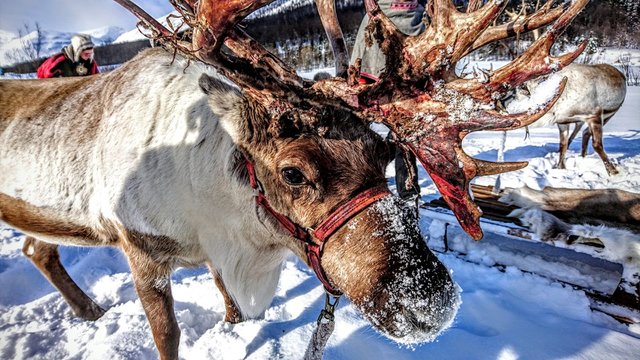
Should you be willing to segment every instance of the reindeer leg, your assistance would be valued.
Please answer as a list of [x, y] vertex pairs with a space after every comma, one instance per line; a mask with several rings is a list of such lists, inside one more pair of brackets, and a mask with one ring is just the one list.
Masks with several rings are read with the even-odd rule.
[[559, 131], [560, 142], [559, 147], [559, 157], [558, 162], [555, 167], [559, 169], [566, 169], [565, 162], [566, 154], [568, 146], [568, 135], [570, 124], [557, 124]]
[[225, 305], [225, 321], [234, 324], [241, 322], [243, 320], [240, 312], [236, 304], [226, 289], [226, 287], [219, 272], [215, 269], [211, 263], [208, 264], [209, 269], [213, 276], [216, 285], [219, 290], [223, 296]]
[[[587, 154], [588, 142], [592, 135], [590, 130], [588, 126], [583, 132], [582, 143], [582, 149], [581, 156], [585, 158]], [[602, 126], [606, 125], [610, 119], [615, 113], [615, 110], [614, 112], [607, 113], [609, 114], [603, 116]], [[575, 131], [577, 131], [577, 127]]]
[[71, 278], [61, 263], [57, 245], [46, 243], [38, 240], [32, 237], [27, 237], [22, 250], [24, 254], [40, 271], [59, 292], [70, 306], [75, 314], [81, 318], [88, 320], [96, 320], [104, 315], [105, 311], [83, 292]]
[[570, 146], [572, 142], [575, 138], [584, 124], [583, 122], [576, 122], [575, 125], [575, 127], [572, 133], [569, 138], [568, 143], [568, 147]]
[[614, 175], [619, 174], [615, 167], [611, 162], [608, 157], [605, 151], [603, 146], [602, 113], [601, 109], [597, 109], [595, 113], [587, 118], [587, 123], [588, 123], [590, 132], [593, 137], [592, 144], [595, 152], [599, 155], [603, 162], [605, 166], [606, 170], [609, 175]]
[[591, 134], [590, 127], [588, 127], [583, 131], [582, 138], [582, 142], [581, 155], [582, 157], [586, 157], [588, 148], [588, 144], [591, 137]]
[[145, 252], [128, 244], [122, 247], [128, 259], [134, 280], [135, 286], [150, 325], [153, 337], [161, 360], [178, 359], [178, 354], [180, 331], [173, 308], [173, 300], [171, 291], [170, 276], [172, 269], [169, 264], [160, 262]]

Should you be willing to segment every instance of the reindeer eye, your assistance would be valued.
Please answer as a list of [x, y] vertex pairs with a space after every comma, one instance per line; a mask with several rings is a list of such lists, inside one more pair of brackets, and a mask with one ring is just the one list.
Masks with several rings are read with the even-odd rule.
[[289, 168], [284, 168], [281, 172], [284, 179], [287, 184], [292, 185], [302, 185], [308, 182], [304, 175], [299, 169], [291, 167], [287, 167]]

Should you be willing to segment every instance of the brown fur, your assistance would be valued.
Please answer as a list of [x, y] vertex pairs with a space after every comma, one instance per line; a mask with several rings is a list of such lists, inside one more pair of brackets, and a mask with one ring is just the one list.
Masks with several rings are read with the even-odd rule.
[[135, 246], [124, 242], [122, 248], [127, 257], [134, 279], [134, 283], [151, 328], [156, 346], [162, 360], [177, 359], [180, 335], [180, 330], [173, 309], [173, 299], [171, 291], [170, 275], [173, 269], [170, 261], [158, 262], [156, 254], [151, 254]]
[[[97, 77], [77, 77], [75, 78], [69, 78], [49, 80], [5, 80], [0, 83], [0, 119], [6, 120], [17, 117], [22, 117], [26, 119], [38, 115], [39, 110], [48, 110], [59, 106], [60, 102], [85, 87], [90, 83], [96, 81]], [[15, 95], [26, 92], [33, 96], [24, 97]]]
[[55, 212], [48, 209], [34, 206], [22, 200], [11, 197], [4, 194], [0, 193], [0, 219], [14, 227], [35, 236], [45, 238], [72, 238], [71, 243], [78, 245], [88, 246], [103, 245], [113, 245], [117, 240], [113, 233], [106, 231], [100, 234], [91, 228], [76, 224], [70, 219], [61, 218], [58, 212]]
[[616, 189], [604, 189], [600, 190], [580, 189], [554, 188], [547, 187], [542, 190], [542, 198], [541, 209], [549, 211], [556, 211], [567, 212], [569, 217], [598, 219], [633, 224], [640, 227], [640, 194], [638, 194]]
[[[343, 113], [328, 113], [325, 118], [313, 119], [314, 123], [310, 124], [305, 116], [298, 116], [301, 121], [297, 130], [288, 129], [290, 137], [276, 138], [262, 148], [252, 149], [259, 152], [261, 160], [256, 164], [257, 175], [263, 182], [268, 194], [277, 194], [269, 196], [269, 200], [275, 208], [282, 209], [284, 214], [298, 220], [299, 223], [316, 225], [331, 211], [339, 206], [344, 200], [364, 189], [385, 184], [384, 170], [389, 161], [392, 149], [377, 136], [364, 127], [354, 126], [352, 122], [360, 120]], [[310, 186], [290, 186], [282, 181], [281, 172], [286, 167], [296, 167], [304, 174]], [[278, 194], [286, 194], [287, 198], [278, 198]], [[259, 138], [272, 138], [265, 134]]]
[[32, 237], [27, 237], [23, 246], [23, 253], [60, 292], [65, 300], [69, 304], [76, 315], [87, 320], [98, 320], [106, 311], [98, 305], [81, 290], [71, 278], [60, 262], [60, 258], [57, 247], [59, 246], [39, 241]]
[[[338, 241], [328, 241], [325, 246], [325, 253], [322, 263], [327, 272], [335, 275], [331, 279], [338, 288], [349, 288], [349, 300], [361, 308], [374, 312], [385, 311], [392, 313], [402, 312], [397, 303], [399, 298], [413, 291], [419, 291], [423, 288], [437, 288], [445, 286], [448, 271], [427, 248], [417, 227], [414, 216], [411, 209], [403, 208], [405, 219], [409, 220], [405, 227], [416, 230], [404, 232], [403, 238], [384, 242], [383, 248], [375, 243], [385, 237], [378, 232], [383, 228], [390, 232], [402, 230], [394, 229], [393, 216], [375, 213], [367, 209], [351, 220], [355, 225], [342, 227], [336, 234], [337, 238], [346, 240]], [[376, 325], [381, 326], [391, 333], [398, 336], [404, 331], [391, 322], [377, 323], [377, 319], [367, 315], [369, 311], [364, 311], [366, 317]], [[378, 285], [390, 282], [401, 285], [390, 289]], [[427, 274], [421, 273], [425, 264], [434, 264]], [[406, 243], [407, 247], [402, 247], [404, 251], [397, 252], [398, 242]], [[437, 300], [444, 304], [452, 299], [442, 298]], [[413, 276], [416, 274], [427, 275], [419, 280]], [[424, 298], [426, 302], [432, 299]], [[422, 326], [428, 327], [427, 323]]]

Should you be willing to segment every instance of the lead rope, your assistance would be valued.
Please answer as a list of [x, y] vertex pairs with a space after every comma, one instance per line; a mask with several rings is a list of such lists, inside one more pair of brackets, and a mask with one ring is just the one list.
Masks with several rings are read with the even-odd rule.
[[326, 344], [334, 329], [335, 325], [334, 319], [335, 319], [334, 313], [335, 309], [338, 304], [340, 297], [325, 292], [325, 308], [321, 311], [317, 321], [317, 326], [312, 336], [304, 356], [304, 360], [322, 360], [324, 351]]

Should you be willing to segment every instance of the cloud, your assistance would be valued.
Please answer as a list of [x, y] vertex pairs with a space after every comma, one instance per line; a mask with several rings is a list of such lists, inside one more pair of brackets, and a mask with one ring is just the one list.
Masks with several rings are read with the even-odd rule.
[[[15, 1], [1, 0], [0, 5], [0, 29], [15, 33], [26, 24], [32, 25], [37, 21], [43, 30], [52, 30], [70, 32], [77, 32], [99, 28], [105, 26], [118, 26], [127, 30], [134, 29], [136, 22], [136, 18], [116, 2], [109, 0], [85, 0], [81, 1], [75, 0], [25, 0]], [[168, 0], [134, 0], [134, 2], [155, 18], [169, 13], [173, 9]]]

